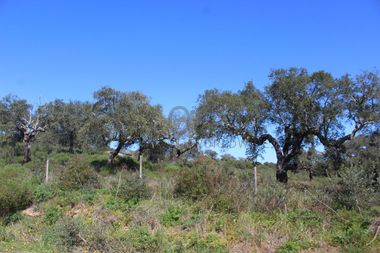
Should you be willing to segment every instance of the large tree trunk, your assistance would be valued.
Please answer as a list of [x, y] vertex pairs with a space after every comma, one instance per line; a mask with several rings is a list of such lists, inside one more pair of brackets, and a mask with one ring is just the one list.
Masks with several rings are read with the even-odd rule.
[[288, 180], [287, 169], [288, 159], [283, 155], [283, 151], [280, 145], [276, 140], [274, 137], [269, 134], [265, 134], [261, 136], [256, 144], [262, 145], [267, 139], [270, 142], [275, 150], [276, 154], [277, 161], [276, 168], [276, 178], [278, 182], [284, 183], [286, 184]]
[[124, 144], [124, 143], [119, 141], [117, 148], [112, 152], [111, 153], [108, 159], [108, 164], [112, 164], [114, 159], [118, 154], [122, 148]]
[[70, 132], [69, 141], [69, 151], [70, 153], [74, 153], [74, 141], [75, 137], [73, 132]]
[[24, 146], [24, 163], [30, 162], [31, 160], [31, 149], [30, 138], [27, 136], [25, 136], [23, 140]]
[[276, 174], [276, 178], [278, 182], [285, 183], [285, 185], [288, 181], [288, 177], [287, 173], [286, 166], [285, 167], [282, 161], [278, 161], [276, 167], [277, 167]]

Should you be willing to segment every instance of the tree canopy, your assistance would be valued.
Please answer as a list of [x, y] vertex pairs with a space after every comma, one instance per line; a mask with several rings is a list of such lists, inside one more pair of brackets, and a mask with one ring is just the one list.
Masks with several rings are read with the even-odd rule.
[[55, 100], [35, 109], [24, 100], [9, 96], [4, 97], [0, 103], [0, 135], [2, 146], [22, 142], [24, 146], [24, 162], [31, 161], [31, 143], [36, 139], [44, 145], [72, 152], [88, 150], [103, 150], [115, 146], [110, 153], [108, 161], [110, 164], [121, 150], [137, 145], [140, 153], [146, 152], [152, 160], [170, 156], [177, 158], [184, 154], [198, 154], [201, 139], [216, 139], [226, 147], [237, 138], [241, 138], [247, 145], [247, 154], [253, 161], [263, 150], [263, 144], [267, 142], [274, 148], [277, 160], [276, 180], [286, 183], [288, 179], [287, 172], [296, 168], [301, 153], [308, 154], [308, 148], [321, 144], [325, 147], [324, 159], [331, 160], [334, 168], [338, 170], [347, 146], [346, 142], [360, 134], [365, 137], [378, 130], [380, 125], [380, 80], [377, 72], [364, 72], [356, 76], [344, 75], [338, 78], [324, 71], [309, 72], [302, 68], [275, 69], [269, 73], [270, 84], [262, 90], [257, 89], [251, 80], [238, 92], [222, 91], [215, 89], [207, 90], [200, 96], [195, 112], [189, 112], [186, 108], [178, 107], [174, 108], [168, 117], [164, 117], [161, 105], [152, 105], [149, 98], [140, 92], [125, 92], [106, 87], [101, 88], [93, 94], [94, 102], [87, 102]]
[[97, 123], [103, 125], [103, 135], [106, 143], [117, 142], [117, 148], [110, 154], [109, 161], [111, 164], [115, 156], [119, 153], [121, 149], [136, 144], [142, 145], [145, 143], [154, 141], [164, 134], [166, 122], [162, 114], [162, 108], [158, 105], [154, 106], [150, 105], [149, 100], [146, 96], [138, 92], [122, 92], [109, 88], [105, 87], [94, 93], [94, 97], [96, 101], [93, 109]]
[[[341, 146], [344, 142], [351, 139], [359, 131], [365, 130], [379, 122], [379, 81], [377, 74], [366, 72], [353, 78], [347, 75], [340, 78], [333, 78], [331, 74], [321, 71], [309, 74], [304, 68], [291, 68], [289, 69], [280, 69], [272, 71], [269, 76], [271, 83], [265, 90], [264, 94], [257, 90], [250, 81], [243, 89], [235, 93], [227, 91], [207, 90], [200, 98], [197, 110], [198, 134], [204, 138], [216, 138], [224, 143], [229, 142], [231, 138], [241, 137], [248, 145], [248, 152], [257, 156], [261, 146], [267, 141], [272, 145], [276, 153], [277, 161], [277, 169], [276, 176], [278, 181], [287, 182], [288, 178], [287, 173], [293, 166], [292, 162], [301, 152], [303, 145], [314, 141], [316, 136], [322, 144], [328, 148]], [[351, 133], [345, 135], [346, 126], [345, 121], [353, 121], [355, 125]], [[275, 134], [271, 134], [268, 130], [272, 125], [275, 129]]]

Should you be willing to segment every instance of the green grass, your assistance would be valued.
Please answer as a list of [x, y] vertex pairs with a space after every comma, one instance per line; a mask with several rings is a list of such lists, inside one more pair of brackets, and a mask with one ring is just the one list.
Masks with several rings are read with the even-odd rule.
[[[194, 168], [186, 168], [182, 165], [170, 163], [150, 164], [149, 170], [144, 170], [144, 181], [136, 177], [136, 171], [124, 169], [123, 161], [115, 164], [112, 168], [104, 164], [106, 154], [81, 155], [83, 160], [97, 175], [99, 181], [96, 187], [83, 187], [67, 190], [61, 189], [59, 177], [54, 177], [55, 170], [64, 169], [67, 164], [74, 166], [72, 162], [77, 155], [65, 154], [56, 154], [51, 157], [52, 180], [47, 187], [37, 178], [27, 186], [33, 188], [25, 194], [31, 194], [34, 204], [41, 215], [37, 217], [26, 217], [18, 210], [3, 217], [0, 227], [0, 252], [69, 252], [75, 250], [82, 252], [240, 252], [276, 252], [280, 253], [311, 252], [380, 252], [380, 237], [367, 246], [374, 236], [374, 231], [370, 229], [371, 221], [380, 216], [379, 205], [374, 205], [368, 209], [330, 209], [334, 203], [327, 190], [331, 183], [330, 179], [317, 177], [310, 182], [306, 173], [289, 174], [290, 180], [288, 186], [280, 185], [274, 181], [274, 169], [267, 166], [258, 166], [258, 194], [253, 196], [250, 182], [252, 174], [251, 168], [242, 168], [241, 164], [234, 166], [220, 162], [216, 164], [200, 165], [208, 173], [193, 175]], [[186, 174], [185, 185], [190, 185], [195, 179], [206, 190], [182, 189], [185, 195], [179, 195], [175, 192], [184, 170]], [[16, 167], [18, 171], [28, 170], [27, 166], [7, 165]], [[222, 173], [210, 175], [209, 172]]]

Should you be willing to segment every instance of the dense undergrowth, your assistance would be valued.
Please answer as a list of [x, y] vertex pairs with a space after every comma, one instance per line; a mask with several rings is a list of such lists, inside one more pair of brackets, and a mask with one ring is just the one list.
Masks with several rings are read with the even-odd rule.
[[[112, 167], [106, 164], [107, 154], [77, 155], [60, 153], [50, 156], [50, 177], [48, 185], [44, 184], [45, 157], [21, 166], [16, 160], [13, 164], [2, 163], [0, 170], [0, 252], [276, 252], [281, 253], [304, 252], [380, 252], [380, 237], [374, 238], [380, 222], [379, 191], [369, 189], [359, 174], [349, 175], [345, 172], [338, 178], [317, 177], [311, 182], [303, 171], [290, 176], [290, 181], [286, 186], [275, 182], [274, 169], [269, 165], [258, 165], [258, 193], [253, 195], [252, 166], [243, 161], [217, 161], [206, 159], [184, 163], [144, 163], [144, 179], [138, 179], [137, 164], [132, 158], [119, 157]], [[21, 211], [31, 206], [35, 216]]]

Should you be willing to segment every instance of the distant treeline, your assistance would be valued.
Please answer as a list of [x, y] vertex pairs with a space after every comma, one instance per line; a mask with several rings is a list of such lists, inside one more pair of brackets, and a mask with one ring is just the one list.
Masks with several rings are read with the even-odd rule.
[[[236, 137], [240, 137], [247, 145], [247, 156], [254, 161], [263, 149], [263, 144], [267, 142], [271, 144], [276, 152], [277, 162], [276, 176], [278, 181], [286, 183], [288, 179], [287, 172], [295, 169], [308, 161], [317, 161], [315, 147], [321, 143], [326, 150], [321, 156], [327, 159], [335, 170], [339, 169], [347, 153], [347, 143], [359, 135], [355, 142], [369, 143], [378, 137], [380, 117], [380, 85], [378, 73], [364, 72], [356, 76], [345, 75], [341, 77], [335, 77], [324, 71], [309, 73], [303, 68], [275, 69], [269, 75], [271, 83], [262, 91], [257, 90], [252, 82], [248, 82], [243, 89], [236, 92], [214, 90], [206, 90], [200, 97], [194, 113], [183, 113], [179, 110], [165, 117], [160, 105], [152, 105], [148, 97], [139, 92], [124, 92], [105, 87], [93, 93], [95, 103], [85, 102], [56, 100], [34, 108], [25, 100], [9, 95], [3, 98], [0, 103], [0, 137], [2, 155], [12, 157], [23, 153], [25, 163], [32, 159], [31, 145], [33, 142], [48, 153], [57, 150], [65, 150], [69, 152], [90, 152], [109, 149], [111, 143], [116, 144], [109, 156], [110, 164], [121, 150], [134, 146], [138, 146], [138, 152], [146, 155], [151, 159], [177, 159], [184, 156], [190, 158], [199, 155], [199, 141], [207, 139], [215, 139], [226, 145]], [[271, 133], [268, 129], [275, 129], [275, 134]]]

